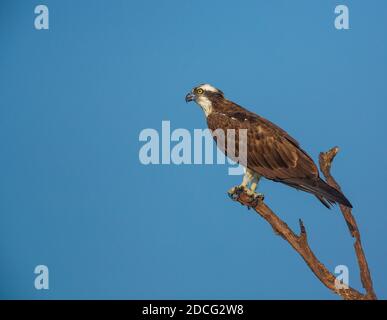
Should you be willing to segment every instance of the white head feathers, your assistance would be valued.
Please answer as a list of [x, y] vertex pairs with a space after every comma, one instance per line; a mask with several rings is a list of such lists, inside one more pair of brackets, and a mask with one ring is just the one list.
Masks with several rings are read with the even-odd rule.
[[209, 84], [202, 84], [199, 86], [197, 87], [200, 88], [206, 91], [214, 92], [218, 92], [220, 91], [211, 85]]

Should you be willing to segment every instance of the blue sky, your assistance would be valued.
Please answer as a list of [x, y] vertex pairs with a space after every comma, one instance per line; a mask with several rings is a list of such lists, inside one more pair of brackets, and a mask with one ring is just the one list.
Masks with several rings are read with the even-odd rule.
[[[144, 299], [148, 298], [337, 299], [312, 274], [298, 255], [260, 217], [228, 199], [225, 191], [240, 182], [240, 177], [227, 175], [227, 167], [220, 165], [142, 165], [138, 159], [140, 131], [145, 128], [161, 129], [161, 120], [170, 120], [172, 128], [206, 128], [204, 116], [196, 105], [184, 103], [184, 95], [196, 84], [208, 82], [222, 89], [227, 97], [280, 125], [299, 141], [316, 161], [319, 152], [337, 145], [342, 149], [333, 166], [333, 173], [353, 205], [377, 293], [380, 298], [387, 298], [386, 212], [384, 202], [387, 176], [386, 161], [387, 44], [385, 40], [387, 3], [383, 1], [295, 1], [149, 1], [23, 1], [1, 1], [0, 10], [0, 171], [0, 297], [31, 299], [91, 298]], [[352, 242], [338, 208], [329, 211], [312, 196], [269, 181], [263, 181], [260, 186], [268, 204], [293, 228], [303, 219], [309, 233], [310, 244], [321, 261], [331, 270], [341, 264], [349, 266], [351, 287], [361, 288]], [[34, 7], [43, 2], [50, 9], [50, 30], [34, 30]], [[347, 4], [350, 11], [350, 30], [335, 30], [334, 9], [337, 4]], [[50, 290], [34, 289], [34, 267], [40, 264], [48, 265], [50, 273]]]

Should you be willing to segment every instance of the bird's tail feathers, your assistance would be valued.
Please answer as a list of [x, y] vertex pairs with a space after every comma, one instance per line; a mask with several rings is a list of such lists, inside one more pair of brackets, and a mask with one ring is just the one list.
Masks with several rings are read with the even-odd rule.
[[327, 199], [322, 196], [315, 194], [316, 197], [326, 208], [331, 209], [331, 207], [336, 203], [334, 202], [333, 202]]
[[326, 206], [329, 208], [333, 203], [338, 203], [348, 207], [352, 209], [352, 205], [349, 200], [345, 197], [343, 193], [327, 184], [325, 181], [320, 178], [317, 179], [319, 180], [315, 180], [313, 184], [309, 184], [308, 186], [304, 186], [312, 193]]
[[323, 205], [329, 208], [335, 203], [341, 204], [350, 208], [352, 208], [352, 205], [349, 200], [345, 197], [343, 193], [327, 184], [325, 181], [318, 177], [318, 178], [312, 181], [310, 180], [303, 181], [300, 179], [297, 181], [286, 181], [285, 183], [294, 187], [308, 192], [313, 194], [321, 201]]

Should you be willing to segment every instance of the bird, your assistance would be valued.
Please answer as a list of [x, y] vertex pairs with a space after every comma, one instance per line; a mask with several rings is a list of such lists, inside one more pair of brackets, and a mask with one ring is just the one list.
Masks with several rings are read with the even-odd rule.
[[[296, 189], [304, 191], [314, 195], [323, 205], [330, 209], [336, 203], [352, 208], [352, 205], [342, 192], [327, 184], [319, 175], [319, 171], [311, 156], [301, 148], [299, 143], [284, 130], [270, 121], [227, 99], [222, 91], [209, 84], [200, 84], [192, 89], [184, 98], [187, 103], [193, 101], [200, 106], [204, 113], [208, 126], [219, 149], [228, 157], [244, 166], [245, 173], [240, 187], [252, 194], [256, 194], [257, 185], [262, 177], [272, 181], [281, 183]], [[224, 131], [235, 130], [235, 152], [230, 153], [226, 142], [218, 143], [219, 137], [213, 134], [220, 129]], [[238, 133], [242, 128], [246, 132], [246, 158], [243, 164], [237, 156], [238, 152]]]

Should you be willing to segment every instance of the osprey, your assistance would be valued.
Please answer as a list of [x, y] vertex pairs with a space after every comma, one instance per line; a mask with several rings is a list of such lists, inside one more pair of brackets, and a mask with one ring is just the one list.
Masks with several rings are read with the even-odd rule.
[[[338, 190], [332, 187], [320, 178], [318, 168], [312, 159], [288, 133], [271, 122], [225, 98], [223, 92], [208, 84], [202, 84], [192, 89], [185, 97], [186, 102], [195, 101], [204, 111], [208, 125], [219, 148], [233, 160], [242, 164], [245, 168], [245, 174], [241, 185], [254, 195], [260, 177], [264, 177], [275, 182], [279, 182], [300, 190], [308, 192], [316, 196], [326, 207], [330, 208], [332, 204], [337, 203], [352, 208], [351, 202]], [[231, 155], [227, 153], [227, 143], [218, 144], [217, 137], [213, 134], [218, 128], [226, 132], [231, 129], [235, 130], [235, 151]], [[236, 156], [238, 150], [239, 132], [243, 128], [247, 134], [246, 146], [247, 150], [245, 163], [241, 163]]]

